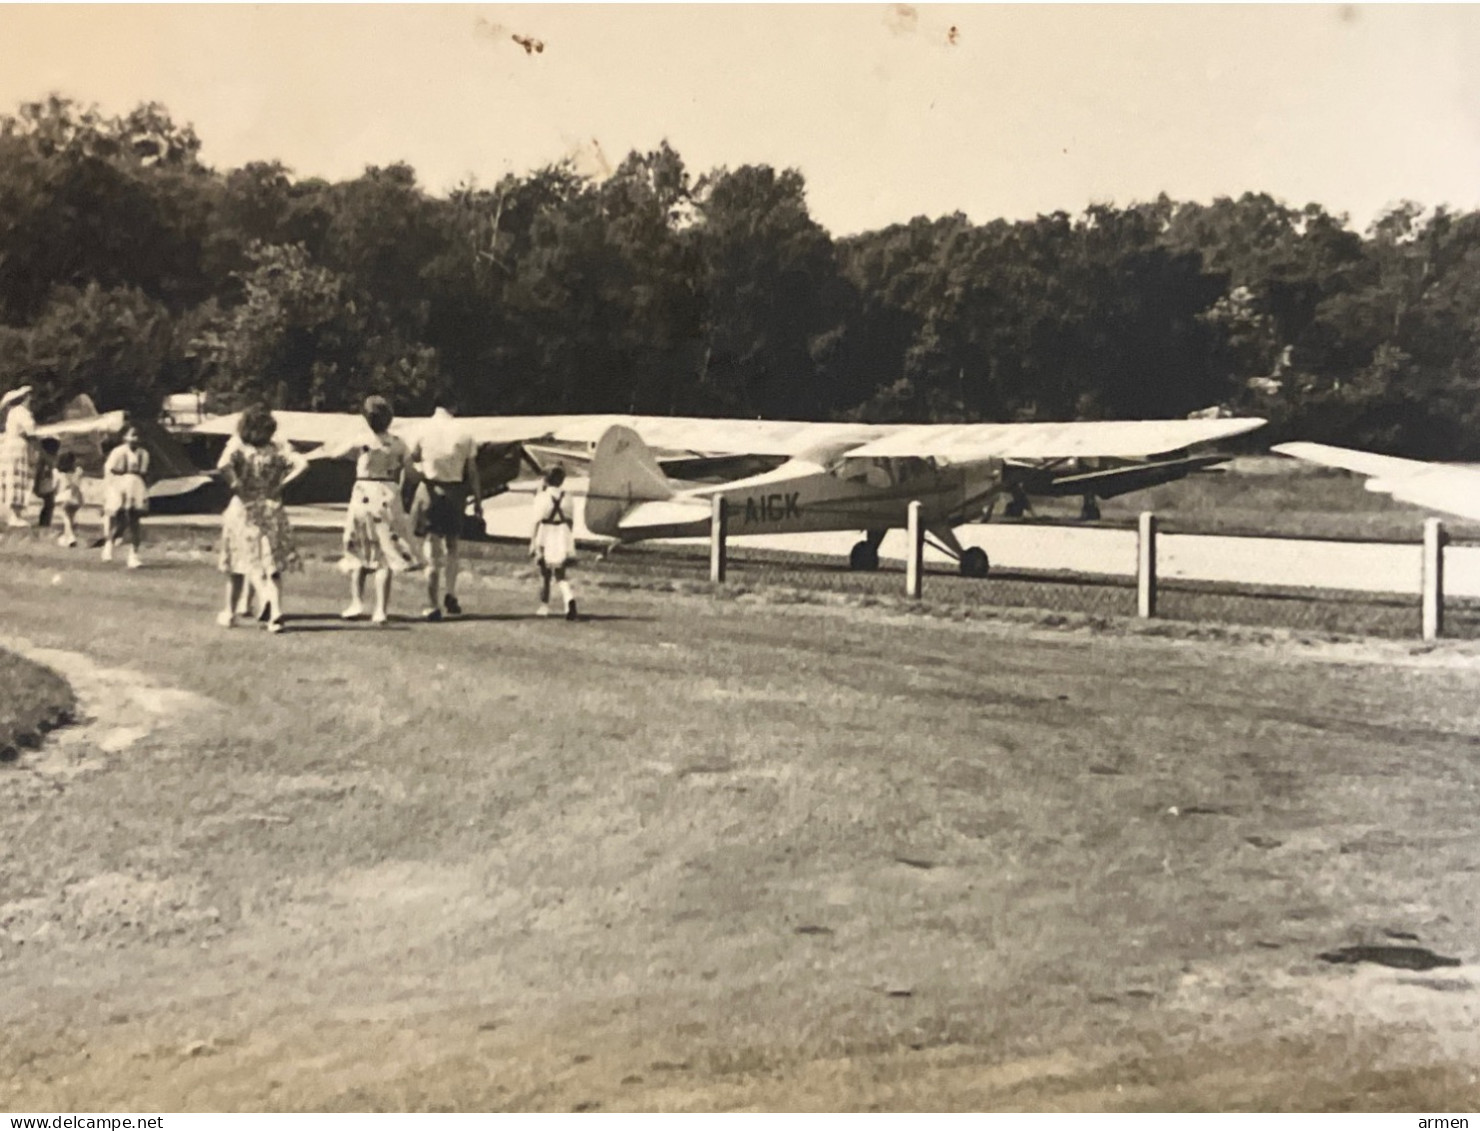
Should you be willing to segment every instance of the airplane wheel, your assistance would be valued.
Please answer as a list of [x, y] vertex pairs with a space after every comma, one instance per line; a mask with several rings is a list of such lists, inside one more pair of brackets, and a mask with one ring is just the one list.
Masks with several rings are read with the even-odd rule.
[[964, 577], [983, 578], [988, 577], [990, 565], [988, 556], [985, 551], [978, 547], [970, 547], [964, 551], [959, 562], [960, 572]]
[[879, 557], [877, 548], [872, 546], [866, 541], [860, 541], [851, 549], [849, 561], [850, 569], [854, 571], [869, 572], [876, 571], [879, 566]]

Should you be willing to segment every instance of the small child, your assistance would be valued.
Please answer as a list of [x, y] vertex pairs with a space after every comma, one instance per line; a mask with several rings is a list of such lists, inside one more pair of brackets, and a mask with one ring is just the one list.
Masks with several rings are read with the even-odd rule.
[[75, 519], [83, 503], [82, 485], [83, 471], [77, 464], [75, 453], [63, 452], [58, 457], [56, 467], [57, 488], [55, 500], [60, 506], [63, 530], [58, 539], [59, 544], [66, 547], [77, 546]]
[[37, 524], [39, 529], [47, 529], [51, 527], [58, 490], [57, 472], [60, 449], [60, 441], [54, 437], [45, 437], [40, 442], [40, 452], [37, 460], [32, 490], [40, 500], [40, 511]]
[[546, 474], [544, 484], [536, 494], [534, 504], [535, 521], [530, 544], [530, 554], [537, 562], [541, 576], [541, 602], [536, 615], [549, 616], [549, 604], [552, 579], [557, 583], [563, 600], [566, 619], [572, 621], [578, 619], [575, 596], [566, 576], [566, 565], [574, 556], [575, 543], [573, 523], [569, 511], [570, 504], [564, 485], [565, 474], [563, 468], [556, 466]]
[[141, 536], [141, 519], [148, 509], [146, 478], [149, 466], [149, 452], [142, 447], [142, 440], [137, 428], [129, 426], [124, 434], [123, 442], [110, 453], [105, 462], [105, 541], [102, 554], [103, 561], [112, 561], [114, 544], [127, 533], [131, 544], [126, 567], [136, 569], [142, 566], [139, 551]]

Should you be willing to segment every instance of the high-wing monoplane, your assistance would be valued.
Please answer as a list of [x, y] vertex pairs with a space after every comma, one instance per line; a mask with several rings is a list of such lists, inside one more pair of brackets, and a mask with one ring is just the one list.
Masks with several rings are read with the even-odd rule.
[[[822, 475], [794, 493], [810, 497], [807, 521], [788, 513], [763, 521], [741, 505], [739, 526], [750, 533], [866, 529], [851, 559], [856, 568], [874, 568], [885, 529], [903, 524], [905, 504], [920, 492], [932, 499], [934, 535], [967, 573], [985, 573], [986, 555], [959, 547], [951, 527], [978, 518], [1000, 501], [1007, 515], [1024, 514], [1034, 496], [1068, 496], [1083, 499], [1082, 517], [1098, 518], [1098, 500], [1172, 481], [1226, 459], [1220, 454], [1191, 454], [1189, 450], [1258, 428], [1259, 419], [1127, 420], [1087, 423], [1015, 423], [1004, 425], [860, 425], [789, 420], [711, 419], [707, 417], [593, 415], [579, 416], [460, 416], [460, 425], [477, 442], [482, 484], [502, 490], [526, 462], [534, 469], [557, 460], [596, 477], [595, 454], [613, 427], [635, 434], [663, 484], [647, 483], [652, 497], [632, 497], [637, 502], [675, 502], [679, 506], [704, 505], [717, 486], [737, 494], [764, 489], [777, 496], [784, 511], [789, 493], [770, 486]], [[307, 454], [336, 452], [367, 432], [363, 419], [350, 413], [279, 412], [277, 434]], [[348, 498], [351, 469], [332, 460], [315, 460], [315, 469], [289, 489], [289, 502], [334, 502]], [[608, 504], [598, 499], [594, 509], [609, 535], [624, 540], [664, 535], [641, 532], [648, 514], [613, 521]], [[222, 444], [235, 428], [235, 416], [221, 416], [190, 429], [193, 443]], [[397, 418], [391, 429], [411, 444], [430, 417]]]
[[1480, 470], [1390, 456], [1308, 442], [1292, 442], [1273, 446], [1272, 451], [1323, 466], [1346, 470], [1367, 477], [1366, 490], [1386, 494], [1400, 501], [1480, 521]]
[[[939, 550], [954, 558], [965, 576], [986, 576], [990, 562], [981, 547], [964, 547], [954, 533], [958, 525], [981, 520], [999, 499], [1013, 503], [1031, 492], [1106, 497], [1174, 479], [1228, 457], [1191, 454], [1192, 450], [1252, 431], [1265, 423], [1256, 417], [1154, 421], [881, 426], [799, 425], [778, 444], [796, 449], [775, 469], [727, 483], [683, 487], [670, 479], [652, 451], [653, 438], [626, 423], [609, 425], [595, 444], [584, 522], [593, 533], [623, 542], [702, 535], [708, 530], [715, 497], [724, 499], [731, 533], [742, 535], [861, 530], [865, 536], [850, 553], [850, 566], [862, 570], [878, 568], [878, 548], [888, 529], [906, 525], [909, 502], [920, 501], [925, 528]], [[674, 420], [663, 438], [672, 449], [682, 430]], [[755, 444], [754, 435], [733, 437], [732, 445]], [[740, 431], [764, 422], [724, 422]]]
[[149, 493], [151, 508], [159, 513], [184, 513], [223, 508], [228, 500], [225, 486], [200, 470], [174, 437], [159, 425], [149, 422], [132, 422], [121, 409], [99, 414], [90, 397], [82, 393], [67, 405], [60, 420], [38, 426], [34, 431], [38, 439], [55, 438], [61, 452], [71, 453], [88, 476], [101, 476], [106, 451], [131, 423], [139, 430], [143, 444], [150, 452]]

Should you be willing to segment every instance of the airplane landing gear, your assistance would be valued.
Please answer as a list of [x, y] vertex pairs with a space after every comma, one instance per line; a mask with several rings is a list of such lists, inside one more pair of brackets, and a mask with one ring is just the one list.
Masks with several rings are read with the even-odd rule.
[[984, 578], [988, 576], [990, 566], [987, 553], [979, 547], [963, 547], [950, 526], [946, 525], [931, 526], [928, 533], [933, 537], [936, 548], [949, 555], [957, 561], [960, 574], [967, 577]]
[[959, 570], [962, 576], [976, 578], [985, 578], [989, 575], [990, 564], [987, 553], [979, 547], [969, 547], [964, 550], [959, 559]]
[[1004, 516], [1008, 518], [1023, 518], [1032, 511], [1031, 502], [1026, 493], [1019, 487], [1013, 487], [1004, 508]]
[[1101, 513], [1097, 498], [1093, 495], [1084, 495], [1082, 501], [1080, 520], [1089, 522], [1098, 521], [1101, 517]]

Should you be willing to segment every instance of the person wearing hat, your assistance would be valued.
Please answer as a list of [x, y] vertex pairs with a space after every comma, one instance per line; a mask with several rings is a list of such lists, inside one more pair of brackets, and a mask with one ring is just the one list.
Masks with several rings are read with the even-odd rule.
[[35, 435], [36, 422], [30, 408], [32, 386], [26, 385], [0, 396], [0, 411], [4, 411], [4, 424], [0, 439], [0, 507], [4, 507], [9, 527], [25, 527], [29, 525], [24, 513], [31, 494], [35, 473], [36, 442]]

